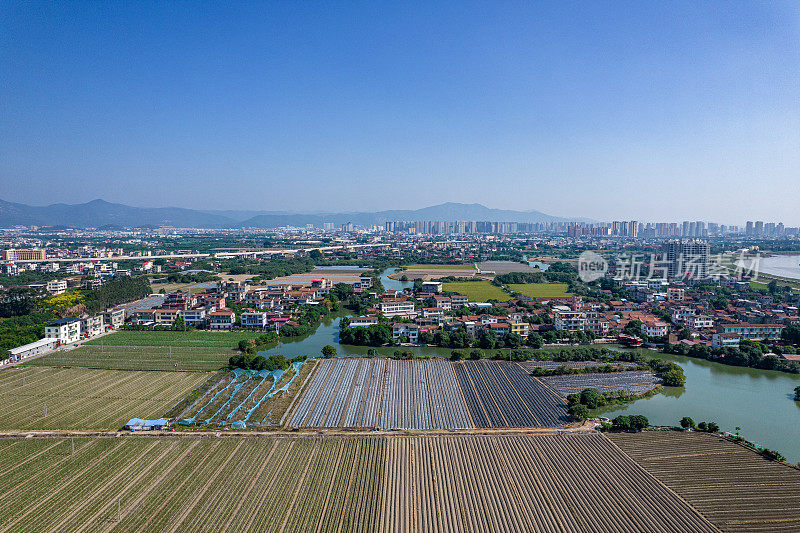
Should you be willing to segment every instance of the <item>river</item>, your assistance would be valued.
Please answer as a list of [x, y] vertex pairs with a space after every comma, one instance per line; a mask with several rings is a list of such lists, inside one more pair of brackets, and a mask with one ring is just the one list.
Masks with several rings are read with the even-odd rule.
[[[736, 425], [741, 427], [741, 435], [749, 440], [781, 452], [792, 463], [800, 462], [800, 403], [792, 400], [794, 388], [800, 384], [800, 376], [777, 372], [729, 366], [692, 358], [657, 353], [658, 357], [677, 362], [684, 370], [687, 379], [686, 388], [664, 388], [660, 394], [602, 413], [612, 418], [619, 414], [643, 414], [655, 425], [677, 425], [682, 416], [690, 416], [696, 421], [714, 421], [725, 431], [735, 432]], [[364, 356], [369, 348], [339, 344], [340, 315], [325, 320], [315, 332], [305, 337], [283, 342], [278, 347], [261, 353], [265, 355], [280, 353], [289, 358], [300, 355], [319, 356], [324, 345], [330, 344], [336, 347], [339, 356]], [[452, 350], [432, 347], [382, 347], [375, 350], [381, 355], [391, 355], [395, 350], [409, 351], [419, 356], [449, 357]], [[385, 288], [400, 290], [412, 283], [393, 280], [386, 277], [393, 269], [380, 276]]]
[[[788, 278], [800, 280], [800, 255], [774, 255], [776, 256], [761, 257], [758, 263], [757, 270], [762, 273]], [[745, 265], [749, 266], [749, 260], [745, 260]]]

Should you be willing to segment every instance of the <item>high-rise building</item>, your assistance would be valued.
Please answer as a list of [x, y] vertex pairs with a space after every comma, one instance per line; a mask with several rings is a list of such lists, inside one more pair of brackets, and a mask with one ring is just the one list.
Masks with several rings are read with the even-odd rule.
[[754, 233], [754, 223], [751, 221], [747, 221], [746, 226], [746, 228], [745, 232], [746, 236], [752, 236]]
[[695, 240], [674, 240], [664, 243], [662, 250], [666, 265], [667, 277], [673, 279], [689, 278], [694, 279], [708, 279], [710, 268], [710, 247], [707, 241]]

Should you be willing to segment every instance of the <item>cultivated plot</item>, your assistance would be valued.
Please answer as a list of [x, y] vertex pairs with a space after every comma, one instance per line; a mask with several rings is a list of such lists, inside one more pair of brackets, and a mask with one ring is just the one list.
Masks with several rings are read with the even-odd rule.
[[132, 531], [143, 532], [208, 531], [500, 531], [715, 531], [709, 522], [598, 433], [581, 435], [447, 436], [403, 437], [396, 436], [306, 437], [287, 436], [210, 438], [206, 437], [31, 439], [2, 439], [0, 445], [0, 531]]
[[75, 349], [67, 351], [58, 351], [26, 363], [33, 366], [58, 366], [126, 370], [191, 371], [213, 371], [227, 367], [229, 358], [235, 353], [232, 348], [207, 347], [157, 346], [145, 346], [131, 345], [127, 346], [91, 345], [85, 344]]
[[458, 381], [472, 419], [476, 427], [491, 428], [518, 427], [555, 427], [569, 424], [570, 420], [565, 402], [551, 390], [515, 363], [496, 361], [466, 361], [453, 364]]
[[562, 367], [573, 369], [581, 369], [585, 368], [610, 366], [615, 368], [632, 367], [637, 366], [637, 363], [629, 362], [609, 362], [609, 363], [598, 361], [554, 361], [550, 360], [536, 361], [531, 360], [517, 363], [527, 371], [532, 372], [538, 367], [546, 370], [550, 370]]
[[531, 298], [562, 298], [574, 295], [568, 291], [568, 285], [559, 283], [527, 283], [525, 284], [510, 284], [508, 287], [512, 290], [525, 296]]
[[470, 302], [488, 302], [489, 300], [506, 301], [510, 300], [512, 296], [501, 288], [494, 285], [487, 281], [472, 281], [468, 282], [448, 282], [443, 284], [443, 290], [467, 296]]
[[404, 361], [359, 358], [355, 359], [330, 359], [321, 361], [318, 369], [290, 419], [289, 425], [296, 427], [370, 427], [384, 429], [453, 429], [473, 427], [450, 363], [442, 360]]
[[0, 371], [0, 429], [118, 429], [132, 417], [159, 418], [210, 376], [206, 373], [192, 372], [136, 372], [74, 368], [65, 369], [25, 367]]
[[611, 434], [610, 438], [629, 456], [704, 514], [711, 521], [724, 531], [758, 532], [765, 531], [800, 531], [800, 509], [797, 505], [797, 495], [800, 491], [800, 471], [767, 459], [739, 445], [709, 434], [674, 432], [642, 432], [634, 434]]
[[592, 388], [602, 392], [608, 392], [625, 391], [632, 394], [642, 394], [659, 386], [663, 381], [651, 371], [624, 371], [622, 372], [580, 374], [557, 376], [551, 376], [539, 378], [550, 387], [564, 397], [570, 394], [578, 393], [587, 388]]
[[387, 437], [386, 460], [387, 468], [380, 531], [619, 531], [716, 531], [696, 510], [659, 483], [600, 434], [584, 435]]

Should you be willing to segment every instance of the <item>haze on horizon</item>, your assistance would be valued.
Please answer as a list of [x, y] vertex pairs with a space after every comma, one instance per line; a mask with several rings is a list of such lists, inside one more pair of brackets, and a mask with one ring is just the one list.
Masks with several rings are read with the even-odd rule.
[[493, 208], [541, 211], [555, 216], [654, 221], [707, 220], [736, 224], [758, 219], [800, 226], [800, 7], [794, 2], [679, 2], [667, 4], [406, 3], [394, 6], [371, 3], [243, 3], [232, 7], [207, 4], [6, 2], [0, 9], [0, 199], [28, 204], [81, 203], [97, 198], [136, 206], [334, 212], [419, 208], [445, 202], [479, 203]]

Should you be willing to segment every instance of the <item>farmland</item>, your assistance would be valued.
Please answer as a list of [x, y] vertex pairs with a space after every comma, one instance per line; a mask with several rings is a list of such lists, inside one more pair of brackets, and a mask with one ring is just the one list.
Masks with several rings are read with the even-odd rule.
[[[196, 401], [176, 417], [181, 420], [181, 424], [199, 426], [211, 425], [216, 426], [228, 426], [238, 429], [249, 427], [278, 426], [283, 413], [281, 400], [286, 396], [293, 395], [297, 389], [295, 378], [302, 378], [308, 373], [300, 371], [307, 364], [295, 362], [288, 370], [254, 371], [238, 369], [226, 373]], [[313, 362], [307, 366], [313, 366]]]
[[407, 266], [406, 269], [411, 270], [453, 270], [474, 271], [476, 270], [474, 264], [416, 264]]
[[448, 429], [472, 427], [450, 363], [442, 360], [412, 361], [398, 361], [382, 359], [328, 359], [320, 362], [317, 371], [291, 417], [289, 425], [295, 427], [369, 427], [385, 429]]
[[592, 388], [602, 392], [608, 392], [625, 391], [632, 394], [642, 394], [659, 386], [663, 381], [650, 371], [625, 371], [609, 373], [594, 373], [544, 377], [540, 378], [544, 383], [564, 397], [573, 393], [578, 393], [587, 388]]
[[486, 302], [490, 300], [507, 301], [511, 299], [511, 295], [506, 292], [502, 289], [492, 284], [488, 281], [471, 281], [467, 282], [450, 282], [442, 284], [444, 291], [457, 293], [468, 297], [470, 302]]
[[475, 427], [488, 428], [521, 427], [555, 427], [569, 424], [566, 404], [552, 391], [517, 364], [494, 361], [466, 361], [453, 364], [458, 382]]
[[556, 298], [573, 296], [568, 291], [568, 285], [560, 283], [529, 283], [525, 284], [513, 284], [507, 285], [511, 290], [530, 298]]
[[244, 340], [254, 338], [264, 333], [254, 332], [224, 332], [192, 330], [194, 331], [121, 331], [88, 341], [83, 344], [90, 345], [140, 346], [189, 347], [210, 347], [234, 349], [240, 340]]
[[29, 531], [328, 531], [586, 531], [714, 531], [713, 527], [688, 504], [669, 491], [600, 434], [552, 435], [383, 437], [379, 436], [300, 437], [280, 436], [214, 438], [187, 437], [81, 438], [69, 439], [0, 439], [0, 452], [4, 459], [0, 472], [0, 531], [22, 530]]
[[159, 418], [210, 376], [205, 373], [165, 372], [135, 372], [73, 368], [66, 369], [25, 367], [0, 372], [0, 429], [118, 429], [131, 417]]
[[207, 347], [203, 346], [192, 347], [174, 346], [143, 346], [135, 345], [113, 346], [104, 346], [84, 344], [78, 348], [53, 352], [45, 356], [29, 361], [27, 365], [40, 366], [79, 367], [124, 370], [164, 371], [212, 371], [227, 367], [229, 358], [234, 352], [232, 348]]
[[697, 509], [723, 531], [800, 531], [800, 509], [797, 505], [797, 495], [800, 490], [800, 471], [767, 459], [739, 445], [709, 434], [671, 432], [647, 432], [635, 434], [612, 434], [611, 438], [623, 451]]

